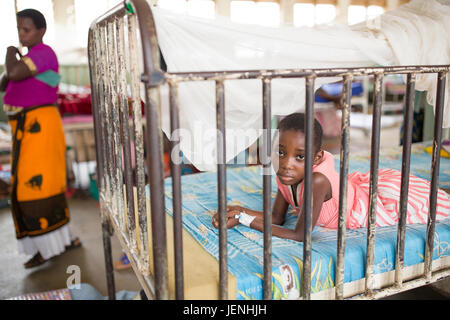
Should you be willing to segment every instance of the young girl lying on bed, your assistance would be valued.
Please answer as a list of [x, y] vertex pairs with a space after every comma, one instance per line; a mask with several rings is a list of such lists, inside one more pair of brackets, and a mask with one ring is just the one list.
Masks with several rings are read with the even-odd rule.
[[[276, 169], [278, 190], [272, 209], [272, 232], [274, 236], [303, 242], [304, 230], [304, 220], [301, 214], [302, 210], [303, 181], [305, 172], [305, 146], [304, 113], [294, 113], [283, 119], [278, 125], [279, 147], [274, 146], [273, 164]], [[319, 123], [316, 119], [313, 128], [314, 136], [313, 141], [314, 149], [312, 183], [312, 224], [327, 228], [337, 229], [338, 225], [339, 195], [339, 175], [334, 168], [334, 160], [333, 155], [321, 149], [322, 129]], [[377, 215], [376, 220], [377, 226], [383, 226], [396, 225], [398, 220], [401, 178], [401, 172], [390, 169], [379, 169], [378, 176]], [[347, 228], [353, 229], [367, 226], [369, 199], [370, 172], [365, 173], [355, 172], [348, 175], [347, 210]], [[411, 175], [409, 185], [408, 200], [407, 223], [427, 223], [430, 182]], [[239, 223], [263, 232], [263, 212], [253, 210], [238, 206], [227, 206], [227, 227], [232, 228]], [[450, 196], [442, 190], [438, 190], [436, 220], [441, 220], [449, 216], [450, 210]], [[290, 205], [295, 209], [296, 213], [300, 214], [294, 229], [290, 229], [279, 226], [283, 224]], [[213, 217], [212, 224], [218, 228], [218, 217], [217, 212]]]

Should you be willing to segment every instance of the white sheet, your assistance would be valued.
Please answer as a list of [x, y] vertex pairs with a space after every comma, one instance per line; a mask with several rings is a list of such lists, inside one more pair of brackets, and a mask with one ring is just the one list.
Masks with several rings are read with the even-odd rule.
[[[435, 1], [415, 0], [408, 4], [385, 14], [374, 23], [349, 27], [345, 25], [321, 26], [310, 28], [280, 27], [276, 28], [236, 24], [225, 18], [211, 20], [176, 14], [157, 8], [153, 8], [160, 48], [170, 72], [263, 69], [344, 67], [438, 64], [450, 64], [449, 36], [445, 34], [449, 28], [450, 7], [442, 5]], [[181, 148], [186, 158], [199, 169], [205, 171], [216, 171], [216, 112], [214, 83], [210, 82], [182, 83], [179, 90], [181, 125]], [[226, 125], [227, 131], [226, 160], [230, 160], [254, 142], [262, 131], [262, 86], [260, 80], [225, 81]], [[285, 79], [272, 81], [272, 115], [283, 115], [304, 109], [304, 79]], [[163, 118], [163, 129], [170, 138], [167, 88], [162, 88]], [[429, 102], [433, 100], [436, 81], [430, 81], [430, 77], [417, 77], [416, 89], [430, 89]], [[446, 97], [447, 102], [444, 119], [444, 127], [450, 126], [450, 103]], [[316, 88], [325, 82], [337, 81], [337, 78], [316, 79]]]

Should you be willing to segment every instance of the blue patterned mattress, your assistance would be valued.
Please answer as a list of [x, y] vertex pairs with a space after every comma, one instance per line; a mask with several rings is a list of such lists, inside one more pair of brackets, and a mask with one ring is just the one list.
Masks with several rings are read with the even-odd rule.
[[[212, 216], [217, 207], [217, 173], [202, 173], [182, 177], [183, 205], [183, 226], [202, 246], [205, 250], [218, 259], [218, 230], [211, 225]], [[263, 234], [247, 227], [240, 225], [228, 231], [228, 248], [229, 270], [237, 279], [236, 299], [263, 299]], [[273, 299], [279, 299], [295, 297], [301, 287], [303, 244], [295, 241], [273, 237]], [[312, 294], [334, 286], [335, 276], [337, 231], [316, 227], [312, 234]], [[227, 200], [229, 205], [240, 205], [262, 211], [262, 176], [260, 167], [245, 167], [227, 170]], [[364, 278], [366, 254], [366, 228], [346, 231], [345, 271], [344, 282], [350, 282]], [[374, 274], [394, 270], [397, 226], [376, 228]], [[423, 262], [426, 231], [426, 225], [415, 225], [406, 226], [405, 252], [404, 265], [409, 266]], [[436, 224], [433, 259], [450, 255], [450, 218]], [[420, 148], [415, 144], [412, 158], [411, 173], [426, 178], [429, 166], [423, 162], [427, 157], [430, 163], [431, 156], [419, 152]], [[365, 172], [369, 170], [370, 163], [363, 155], [351, 156], [350, 172], [356, 169]], [[398, 156], [392, 151], [381, 158], [380, 167], [402, 168]], [[441, 166], [440, 185], [450, 185], [450, 159], [441, 158]], [[172, 216], [171, 178], [165, 182], [167, 212]], [[284, 227], [293, 228], [298, 217], [288, 214]], [[272, 188], [272, 198], [276, 195], [275, 177], [273, 177]], [[338, 158], [335, 167], [339, 168]], [[290, 273], [292, 281], [288, 280]]]

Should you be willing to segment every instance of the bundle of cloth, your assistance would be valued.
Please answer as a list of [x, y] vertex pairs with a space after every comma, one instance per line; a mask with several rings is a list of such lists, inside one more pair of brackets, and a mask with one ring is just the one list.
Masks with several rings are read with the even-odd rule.
[[[312, 28], [287, 26], [267, 27], [234, 23], [227, 18], [204, 19], [172, 13], [156, 7], [152, 8], [160, 47], [169, 72], [219, 71], [226, 70], [293, 69], [417, 65], [450, 65], [450, 39], [446, 33], [450, 28], [450, 4], [444, 1], [428, 0], [414, 0], [396, 9], [385, 13], [371, 21], [351, 26], [338, 24], [317, 26]], [[182, 83], [179, 87], [181, 138], [180, 148], [186, 158], [201, 171], [216, 171], [216, 112], [215, 85], [213, 81]], [[254, 143], [262, 133], [262, 80], [231, 80], [225, 82], [226, 135], [226, 161], [230, 160]], [[305, 102], [305, 88], [304, 79], [277, 79], [272, 81], [272, 115], [284, 115], [303, 110]], [[433, 106], [436, 95], [436, 74], [417, 75], [416, 90], [428, 92], [428, 102]], [[167, 86], [162, 86], [161, 93], [163, 107], [162, 122], [164, 132], [171, 137]], [[447, 77], [444, 116], [444, 127], [450, 127], [449, 81]], [[341, 80], [340, 78], [316, 78], [315, 89], [323, 84]]]

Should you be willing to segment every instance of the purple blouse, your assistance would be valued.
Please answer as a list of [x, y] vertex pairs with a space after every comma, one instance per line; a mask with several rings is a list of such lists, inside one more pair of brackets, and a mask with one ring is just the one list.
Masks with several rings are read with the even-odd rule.
[[[53, 87], [33, 76], [20, 81], [9, 81], [4, 97], [4, 103], [13, 106], [25, 108], [35, 106], [53, 104], [57, 103], [57, 96], [58, 86]], [[55, 53], [50, 46], [41, 43], [36, 45], [30, 50], [26, 56], [30, 58], [36, 67], [37, 75], [50, 70], [58, 73], [59, 69], [58, 61]]]

